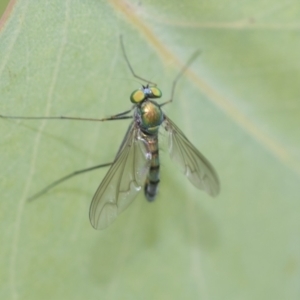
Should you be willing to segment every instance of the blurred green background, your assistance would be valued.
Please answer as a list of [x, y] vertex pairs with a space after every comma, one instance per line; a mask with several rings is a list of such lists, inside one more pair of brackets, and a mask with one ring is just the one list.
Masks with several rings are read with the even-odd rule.
[[119, 35], [123, 35], [127, 53], [136, 73], [158, 83], [167, 101], [171, 91], [172, 82], [180, 69], [194, 51], [200, 48], [201, 54], [179, 82], [173, 103], [164, 107], [164, 111], [211, 162], [218, 172], [222, 184], [220, 195], [215, 199], [194, 188], [169, 158], [161, 136], [161, 184], [157, 200], [149, 205], [141, 193], [127, 210], [105, 231], [95, 231], [88, 220], [89, 204], [107, 169], [94, 171], [66, 182], [32, 203], [25, 202], [28, 197], [56, 179], [73, 171], [112, 160], [125, 134], [128, 121], [97, 123], [93, 122], [1, 120], [0, 174], [0, 299], [7, 299], [235, 299], [300, 299], [300, 151], [300, 104], [299, 97], [300, 1], [204, 1], [106, 1], [102, 0], [80, 1], [15, 1], [0, 29], [0, 112], [5, 115], [103, 117], [130, 109], [129, 94], [141, 84], [133, 78], [124, 61], [120, 48]]
[[8, 0], [1, 0], [0, 5], [0, 16], [3, 14], [6, 7], [9, 2]]

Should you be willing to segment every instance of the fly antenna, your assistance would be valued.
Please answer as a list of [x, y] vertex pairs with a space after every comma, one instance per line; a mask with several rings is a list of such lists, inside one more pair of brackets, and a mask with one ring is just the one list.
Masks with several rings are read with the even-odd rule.
[[134, 77], [147, 83], [148, 84], [149, 84], [155, 87], [156, 85], [157, 87], [157, 84], [146, 79], [145, 79], [142, 77], [136, 74], [133, 69], [130, 63], [126, 53], [122, 35], [120, 35], [120, 41], [122, 52], [128, 67], [129, 67], [129, 68], [131, 72]]

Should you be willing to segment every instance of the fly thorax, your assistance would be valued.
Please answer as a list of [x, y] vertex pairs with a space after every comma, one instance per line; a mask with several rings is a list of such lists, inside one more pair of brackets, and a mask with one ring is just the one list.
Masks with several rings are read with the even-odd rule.
[[163, 114], [158, 104], [149, 100], [142, 103], [139, 109], [141, 126], [144, 130], [151, 134], [156, 133], [158, 130], [163, 121]]

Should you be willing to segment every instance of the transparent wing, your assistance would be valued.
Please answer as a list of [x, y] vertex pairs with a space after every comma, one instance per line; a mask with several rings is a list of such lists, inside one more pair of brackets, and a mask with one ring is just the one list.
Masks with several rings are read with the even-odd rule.
[[207, 192], [210, 196], [215, 196], [219, 193], [220, 189], [220, 185], [217, 173], [209, 162], [191, 143], [182, 132], [169, 118], [165, 116], [164, 126], [169, 134], [169, 139], [168, 143], [169, 147], [169, 152], [172, 159], [177, 162], [184, 173], [190, 181], [194, 186]]
[[90, 207], [90, 221], [93, 227], [97, 229], [102, 229], [110, 225], [121, 212], [126, 209], [136, 196], [140, 190], [144, 183], [150, 166], [151, 158], [151, 154], [148, 150], [147, 142], [142, 137], [139, 129], [135, 125], [133, 121], [128, 129], [127, 133], [124, 138], [114, 161], [108, 172], [98, 188], [92, 200]]

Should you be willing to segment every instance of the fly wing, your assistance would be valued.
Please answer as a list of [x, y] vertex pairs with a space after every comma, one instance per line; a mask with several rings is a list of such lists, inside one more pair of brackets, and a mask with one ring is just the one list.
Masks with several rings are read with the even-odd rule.
[[133, 121], [128, 129], [127, 133], [122, 142], [114, 162], [98, 188], [92, 200], [90, 207], [90, 222], [95, 229], [103, 229], [112, 223], [119, 214], [129, 206], [140, 190], [144, 183], [150, 166], [151, 158], [151, 154], [148, 150], [147, 143], [141, 136], [140, 131], [135, 125]]
[[172, 159], [177, 162], [184, 173], [190, 181], [194, 186], [207, 192], [210, 196], [215, 196], [219, 193], [220, 189], [220, 185], [219, 181], [218, 176], [212, 165], [210, 163], [191, 143], [182, 132], [169, 118], [165, 116], [164, 126], [166, 130], [169, 134], [169, 152]]

